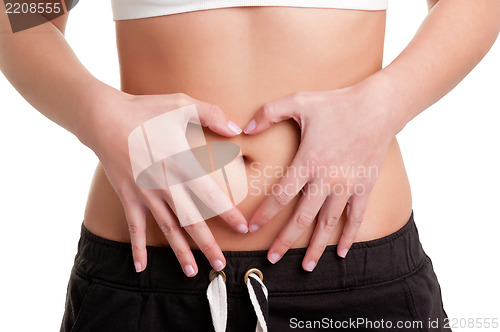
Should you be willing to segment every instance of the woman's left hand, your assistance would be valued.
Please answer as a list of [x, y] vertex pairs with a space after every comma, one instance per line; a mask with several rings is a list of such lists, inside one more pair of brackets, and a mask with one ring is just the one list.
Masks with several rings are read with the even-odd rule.
[[391, 141], [397, 132], [392, 123], [384, 100], [379, 93], [379, 88], [373, 88], [366, 84], [359, 84], [346, 88], [326, 91], [298, 92], [286, 97], [264, 104], [255, 117], [246, 127], [244, 133], [251, 135], [259, 134], [279, 122], [290, 119], [296, 120], [301, 129], [301, 143], [292, 163], [278, 185], [273, 186], [272, 194], [264, 200], [252, 216], [249, 222], [251, 232], [255, 232], [281, 210], [302, 190], [303, 195], [297, 205], [290, 221], [281, 231], [268, 252], [268, 258], [271, 263], [277, 262], [318, 216], [316, 227], [302, 264], [305, 270], [312, 271], [316, 265], [329, 241], [343, 211], [347, 204], [347, 219], [338, 246], [337, 252], [339, 256], [345, 257], [354, 240], [363, 219], [370, 193], [373, 187]]

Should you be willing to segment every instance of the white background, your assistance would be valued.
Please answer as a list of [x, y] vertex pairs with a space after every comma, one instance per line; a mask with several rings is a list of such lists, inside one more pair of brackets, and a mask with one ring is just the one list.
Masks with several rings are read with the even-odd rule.
[[[470, 75], [451, 93], [413, 120], [398, 136], [412, 187], [415, 217], [424, 248], [431, 258], [441, 284], [445, 308], [450, 318], [500, 318], [498, 299], [500, 293], [498, 264], [500, 220], [497, 211], [500, 201], [500, 161], [499, 156], [500, 126], [500, 41]], [[64, 307], [66, 288], [75, 253], [88, 190], [97, 158], [73, 136], [38, 113], [20, 96], [4, 77], [0, 75], [0, 144], [1, 150], [0, 179], [0, 277], [0, 331], [55, 331], [59, 329]], [[119, 74], [110, 4], [95, 0], [82, 0], [71, 13], [66, 36], [84, 65], [98, 78], [115, 87], [119, 88]], [[413, 1], [392, 1], [388, 11], [385, 65], [394, 59], [410, 40], [427, 13], [426, 0]], [[475, 329], [455, 329], [465, 331]]]

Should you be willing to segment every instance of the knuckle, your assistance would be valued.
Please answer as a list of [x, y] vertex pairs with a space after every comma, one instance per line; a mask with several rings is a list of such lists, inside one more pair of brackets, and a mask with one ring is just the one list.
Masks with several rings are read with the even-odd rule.
[[303, 103], [305, 99], [305, 92], [301, 91], [297, 91], [290, 96], [293, 103], [298, 104], [300, 104], [299, 105]]
[[363, 216], [362, 214], [353, 212], [349, 219], [350, 223], [354, 226], [360, 226], [363, 220]]
[[342, 181], [339, 176], [338, 174], [333, 174], [327, 174], [325, 181], [329, 186], [331, 188], [329, 188], [331, 192], [329, 193], [333, 193], [333, 188], [338, 186], [342, 187]]
[[203, 243], [203, 244], [199, 246], [200, 250], [205, 253], [210, 252], [217, 250], [218, 246], [217, 246], [216, 242], [212, 241], [211, 242]]
[[292, 103], [300, 107], [304, 106], [306, 103], [307, 98], [306, 97], [306, 92], [304, 91], [299, 91], [292, 94], [291, 99], [292, 99]]
[[342, 179], [334, 179], [336, 180], [332, 180], [332, 182], [330, 190], [330, 194], [335, 196], [336, 197], [341, 197], [349, 193], [349, 189], [348, 185], [344, 184]]
[[321, 255], [322, 252], [324, 251], [325, 245], [315, 242], [314, 242], [309, 245], [309, 248], [315, 257]]
[[272, 102], [268, 102], [263, 105], [263, 116], [269, 120], [273, 121], [275, 113], [275, 108]]
[[286, 237], [280, 236], [279, 235], [277, 243], [279, 247], [285, 251], [289, 248], [294, 244], [294, 241]]
[[132, 246], [132, 251], [135, 252], [141, 251], [145, 248], [142, 246], [140, 246], [135, 243], [132, 243], [131, 248]]
[[327, 177], [331, 174], [336, 174], [333, 172], [328, 172], [328, 167], [332, 164], [328, 162], [328, 155], [323, 151], [316, 149], [311, 149], [306, 153], [305, 157], [307, 164], [306, 166], [311, 173], [311, 174], [315, 174], [319, 177]]
[[205, 204], [209, 207], [213, 207], [217, 206], [217, 204], [221, 202], [222, 198], [223, 198], [222, 193], [220, 190], [214, 189], [204, 194], [204, 196], [203, 196]]
[[177, 227], [174, 225], [170, 223], [166, 222], [162, 223], [160, 223], [159, 226], [161, 230], [165, 236], [169, 236], [177, 231]]
[[175, 93], [174, 95], [176, 99], [179, 104], [184, 104], [189, 102], [190, 100], [189, 96], [184, 93]]
[[296, 92], [293, 98], [293, 102], [296, 106], [298, 108], [303, 108], [308, 106], [309, 104], [310, 106], [310, 101], [315, 101], [309, 97], [311, 97], [311, 92], [307, 91], [298, 91], [300, 92]]
[[281, 190], [279, 193], [273, 196], [273, 203], [276, 207], [281, 208], [285, 207], [290, 201], [291, 199], [290, 195], [284, 190]]
[[295, 221], [296, 224], [298, 228], [302, 230], [305, 229], [310, 226], [314, 219], [314, 215], [311, 213], [307, 211], [302, 211], [297, 217]]
[[190, 255], [191, 251], [190, 249], [185, 247], [180, 247], [182, 248], [171, 248], [173, 249], [176, 256], [179, 260], [185, 258], [189, 255]]
[[142, 234], [143, 232], [143, 228], [135, 224], [129, 224], [128, 226], [129, 232], [132, 236], [136, 236]]
[[208, 110], [210, 114], [214, 117], [217, 117], [221, 115], [222, 111], [219, 106], [218, 106], [214, 104], [208, 104]]
[[208, 127], [210, 127], [214, 125], [217, 121], [219, 116], [219, 112], [217, 107], [215, 105], [209, 104], [208, 108], [207, 109], [207, 115], [206, 122]]
[[290, 96], [293, 101], [299, 101], [302, 95], [303, 94], [299, 91], [295, 91], [297, 92], [292, 93]]
[[[200, 222], [194, 222], [184, 227], [186, 231], [187, 231], [190, 233], [196, 233], [202, 231], [206, 227], [204, 223]], [[193, 221], [195, 219], [191, 219], [194, 217], [188, 217], [186, 218], [191, 218], [188, 223]]]
[[325, 218], [322, 224], [325, 230], [333, 230], [337, 225], [339, 221], [339, 217], [337, 216], [330, 216], [326, 218]]
[[301, 160], [301, 167], [308, 171], [308, 173], [317, 177], [328, 177], [329, 174], [328, 169], [329, 166], [327, 160], [327, 154], [320, 150], [312, 148], [307, 151], [303, 153]]

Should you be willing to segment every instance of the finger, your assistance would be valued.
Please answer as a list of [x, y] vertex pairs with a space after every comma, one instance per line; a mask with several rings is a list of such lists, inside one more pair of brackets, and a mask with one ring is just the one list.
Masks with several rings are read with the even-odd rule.
[[225, 114], [219, 106], [200, 101], [193, 99], [193, 101], [196, 106], [201, 125], [208, 128], [214, 132], [227, 137], [233, 137], [239, 135], [243, 130], [235, 123], [229, 120]]
[[185, 229], [207, 258], [214, 269], [218, 271], [222, 270], [225, 266], [226, 262], [223, 254], [221, 250], [209, 228], [205, 222], [199, 222], [184, 227]]
[[[195, 209], [201, 212], [202, 219], [208, 219], [214, 216], [213, 212], [220, 217], [238, 232], [243, 233], [248, 233], [248, 224], [245, 217], [234, 205], [229, 197], [213, 179], [210, 175], [207, 175], [192, 153], [184, 155], [186, 159], [181, 162], [169, 162], [165, 168], [170, 179], [174, 185], [169, 186], [169, 190], [162, 190], [162, 195], [167, 202], [173, 202], [177, 205], [175, 209], [186, 203], [184, 210]], [[191, 198], [184, 201], [179, 197], [179, 190], [183, 190], [181, 196], [185, 197], [190, 196], [190, 189], [197, 199], [195, 204]], [[208, 207], [209, 211], [205, 208]]]
[[337, 252], [339, 256], [345, 258], [349, 249], [354, 242], [357, 233], [360, 227], [363, 220], [365, 211], [368, 203], [369, 195], [370, 194], [366, 193], [362, 195], [355, 195], [351, 196], [348, 210], [347, 219], [346, 224], [345, 222], [343, 233], [338, 243]]
[[243, 131], [233, 122], [229, 120], [219, 106], [198, 100], [184, 93], [175, 93], [173, 94], [168, 94], [167, 98], [159, 95], [165, 101], [169, 108], [177, 108], [194, 104], [196, 107], [199, 119], [202, 126], [207, 127], [213, 131], [223, 136], [232, 137], [238, 135]]
[[307, 186], [307, 187], [303, 196], [297, 205], [289, 223], [284, 227], [272, 245], [268, 252], [268, 258], [271, 263], [276, 263], [297, 240], [309, 226], [310, 227], [327, 196], [328, 192], [313, 191], [317, 187], [314, 183]]
[[225, 259], [219, 246], [195, 205], [187, 190], [180, 190], [176, 193], [179, 199], [175, 200], [175, 206], [176, 212], [181, 224], [207, 258], [214, 269], [218, 271], [222, 270], [225, 265]]
[[219, 217], [232, 227], [238, 232], [244, 234], [246, 234], [248, 231], [247, 221], [239, 209], [235, 207], [233, 207], [233, 208], [221, 214], [219, 214]]
[[301, 153], [302, 148], [299, 147], [297, 154], [291, 165], [289, 166], [285, 175], [279, 182], [278, 184], [272, 186], [272, 192], [259, 206], [252, 215], [249, 221], [249, 232], [255, 232], [259, 229], [287, 205], [294, 198], [307, 182], [310, 178], [310, 171], [303, 171], [305, 168], [300, 160], [302, 160]]
[[215, 182], [210, 176], [204, 176], [186, 183], [193, 192], [210, 210], [215, 212], [217, 215], [234, 229], [243, 234], [248, 232], [248, 224], [246, 219], [240, 211], [234, 205], [228, 196]]
[[134, 265], [137, 272], [141, 272], [146, 268], [147, 262], [146, 235], [146, 208], [136, 203], [129, 203], [124, 204], [124, 208], [130, 236]]
[[298, 93], [272, 101], [263, 104], [252, 121], [250, 121], [244, 129], [244, 133], [253, 135], [261, 132], [269, 128], [274, 124], [285, 120], [293, 118], [297, 120], [297, 115], [295, 107]]
[[348, 195], [337, 196], [332, 193], [326, 200], [320, 211], [317, 224], [306, 253], [302, 265], [305, 270], [310, 272], [314, 269], [323, 253], [331, 238], [334, 230], [336, 227], [345, 207], [349, 197]]
[[175, 216], [167, 204], [163, 199], [159, 198], [150, 200], [150, 209], [157, 223], [175, 254], [184, 272], [188, 277], [192, 277], [196, 275], [198, 271], [197, 265], [188, 242], [187, 241]]

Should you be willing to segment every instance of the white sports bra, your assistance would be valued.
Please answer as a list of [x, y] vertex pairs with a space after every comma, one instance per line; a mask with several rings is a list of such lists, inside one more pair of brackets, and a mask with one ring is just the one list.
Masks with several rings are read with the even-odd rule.
[[188, 12], [211, 9], [232, 7], [255, 6], [301, 7], [331, 8], [361, 10], [387, 10], [388, 0], [111, 0], [114, 20], [122, 20], [143, 18]]

